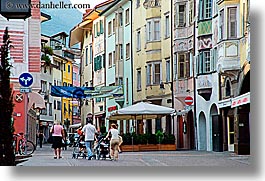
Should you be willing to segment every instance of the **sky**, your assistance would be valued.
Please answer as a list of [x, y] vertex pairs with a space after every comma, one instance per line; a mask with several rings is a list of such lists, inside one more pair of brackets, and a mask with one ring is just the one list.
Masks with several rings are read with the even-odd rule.
[[[93, 6], [97, 6], [96, 5], [106, 1], [107, 0], [69, 0], [73, 3], [71, 4], [90, 4], [90, 7], [93, 8], [95, 7]], [[80, 10], [83, 14], [85, 11], [86, 10], [79, 9], [77, 10]]]

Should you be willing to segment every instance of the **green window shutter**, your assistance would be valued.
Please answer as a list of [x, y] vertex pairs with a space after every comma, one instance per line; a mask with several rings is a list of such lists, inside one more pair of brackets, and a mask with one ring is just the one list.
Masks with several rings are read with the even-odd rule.
[[104, 21], [100, 20], [100, 34], [103, 34], [104, 32], [103, 26], [103, 22]]
[[94, 60], [94, 71], [97, 71], [97, 57], [95, 57]]
[[102, 56], [98, 56], [98, 65], [99, 63], [98, 67], [99, 65], [99, 71], [102, 67]]

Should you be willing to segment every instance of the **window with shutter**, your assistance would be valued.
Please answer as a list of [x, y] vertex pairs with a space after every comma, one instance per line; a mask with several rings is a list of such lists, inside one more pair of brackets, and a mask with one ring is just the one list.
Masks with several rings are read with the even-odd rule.
[[103, 34], [104, 32], [103, 22], [104, 21], [100, 20], [100, 34]]
[[220, 12], [219, 21], [220, 37], [220, 40], [224, 39], [224, 9], [223, 8]]
[[178, 68], [179, 72], [178, 70], [179, 74], [178, 72], [179, 78], [184, 78], [185, 74], [185, 55], [183, 54], [179, 54], [178, 59]]
[[180, 27], [184, 27], [185, 25], [185, 5], [179, 5], [179, 11], [178, 15], [179, 13], [178, 26]]
[[234, 7], [230, 7], [232, 8], [228, 8], [228, 28], [229, 38], [236, 38], [237, 34], [236, 29], [237, 31], [236, 22], [236, 9], [238, 8]]
[[190, 53], [186, 53], [186, 63], [185, 68], [186, 72], [184, 73], [187, 75], [185, 75], [187, 78], [190, 77]]

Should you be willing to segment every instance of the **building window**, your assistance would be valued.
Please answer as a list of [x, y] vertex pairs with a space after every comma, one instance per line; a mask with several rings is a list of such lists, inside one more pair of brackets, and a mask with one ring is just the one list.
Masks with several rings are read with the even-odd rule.
[[112, 21], [108, 22], [108, 35], [111, 35], [112, 33]]
[[227, 80], [225, 86], [225, 95], [226, 97], [230, 97], [231, 95], [231, 85], [229, 80]]
[[125, 23], [126, 25], [130, 23], [130, 12], [128, 8], [125, 12]]
[[111, 64], [115, 65], [116, 55], [114, 50], [113, 52], [113, 63]]
[[237, 25], [236, 20], [237, 22], [236, 14], [237, 8], [235, 7], [230, 7], [232, 8], [228, 8], [228, 34], [229, 38], [236, 38], [237, 36]]
[[113, 27], [112, 31], [114, 35], [115, 34], [116, 22], [115, 18], [114, 17], [112, 25], [113, 26], [112, 29]]
[[137, 30], [137, 45], [136, 43], [137, 48], [136, 46], [137, 50], [136, 48], [137, 51], [141, 50], [141, 34], [140, 30]]
[[204, 7], [205, 14], [205, 18], [211, 18], [212, 14], [212, 0], [205, 0], [205, 9]]
[[197, 69], [198, 73], [199, 74], [210, 73], [211, 69], [211, 64], [210, 51], [208, 50], [204, 51], [203, 51], [199, 53], [198, 62], [198, 71]]
[[189, 53], [185, 53], [187, 54], [179, 54], [178, 57], [178, 69], [179, 75], [178, 73], [178, 78], [183, 78], [190, 77], [190, 66]]
[[156, 85], [160, 84], [161, 80], [161, 62], [152, 62], [147, 65], [147, 85]]
[[141, 69], [137, 69], [137, 91], [140, 91], [141, 89]]
[[68, 65], [68, 73], [71, 73], [71, 67], [72, 66]]
[[152, 74], [151, 73], [152, 68], [152, 64], [148, 64], [146, 68], [146, 85], [151, 85]]
[[86, 48], [85, 51], [85, 64], [87, 67], [88, 63], [88, 48]]
[[119, 47], [119, 59], [122, 60], [123, 58], [123, 44], [120, 44]]
[[91, 44], [90, 46], [90, 65], [92, 63], [93, 57], [93, 49]]
[[119, 26], [123, 26], [123, 14], [124, 13], [120, 12], [118, 17], [119, 19]]
[[160, 19], [151, 19], [147, 21], [147, 42], [153, 41], [157, 41], [160, 40], [160, 30], [161, 32], [160, 25]]
[[165, 20], [165, 38], [169, 38], [170, 34], [170, 22], [169, 15], [166, 15]]
[[49, 116], [50, 116], [54, 115], [52, 113], [52, 103], [49, 103]]
[[136, 8], [140, 7], [140, 0], [136, 0]]
[[224, 10], [223, 8], [220, 12], [219, 20], [219, 24], [220, 36], [220, 40], [223, 40], [224, 38]]
[[199, 3], [199, 20], [208, 19], [212, 17], [212, 0], [200, 0]]
[[129, 59], [130, 57], [130, 43], [127, 43], [126, 46], [126, 59]]
[[54, 103], [54, 109], [56, 109], [56, 101], [55, 99], [53, 105]]
[[59, 101], [57, 101], [57, 110], [61, 110], [61, 102]]
[[166, 62], [166, 82], [169, 82], [170, 80], [170, 71], [171, 73], [170, 68], [170, 59], [167, 59]]
[[155, 22], [154, 20], [154, 40], [160, 40], [160, 20], [156, 20]]
[[113, 66], [112, 65], [112, 53], [109, 53], [109, 58], [108, 56], [109, 60], [109, 67]]
[[152, 37], [152, 22], [150, 21], [148, 22], [147, 23], [147, 42], [152, 40], [151, 35]]
[[104, 21], [100, 20], [100, 34], [103, 34], [104, 32], [103, 22]]
[[178, 19], [178, 27], [184, 27], [186, 23], [186, 18], [185, 13], [186, 15], [185, 6], [186, 5], [179, 5], [178, 8], [178, 16], [179, 14]]
[[74, 81], [77, 80], [77, 73], [74, 72], [73, 75], [73, 79]]
[[189, 24], [192, 24], [193, 23], [194, 13], [193, 15], [194, 9], [193, 11], [194, 7], [194, 2], [191, 0], [189, 2]]

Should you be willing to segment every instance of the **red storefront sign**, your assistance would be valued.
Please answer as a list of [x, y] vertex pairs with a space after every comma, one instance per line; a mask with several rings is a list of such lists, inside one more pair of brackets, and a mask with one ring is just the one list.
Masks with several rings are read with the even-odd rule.
[[249, 92], [245, 94], [244, 94], [232, 99], [232, 101], [231, 108], [241, 106], [239, 105], [243, 105], [249, 103], [250, 103], [250, 94]]
[[112, 107], [108, 107], [108, 112], [113, 112], [111, 111], [117, 110], [117, 106], [110, 106]]

